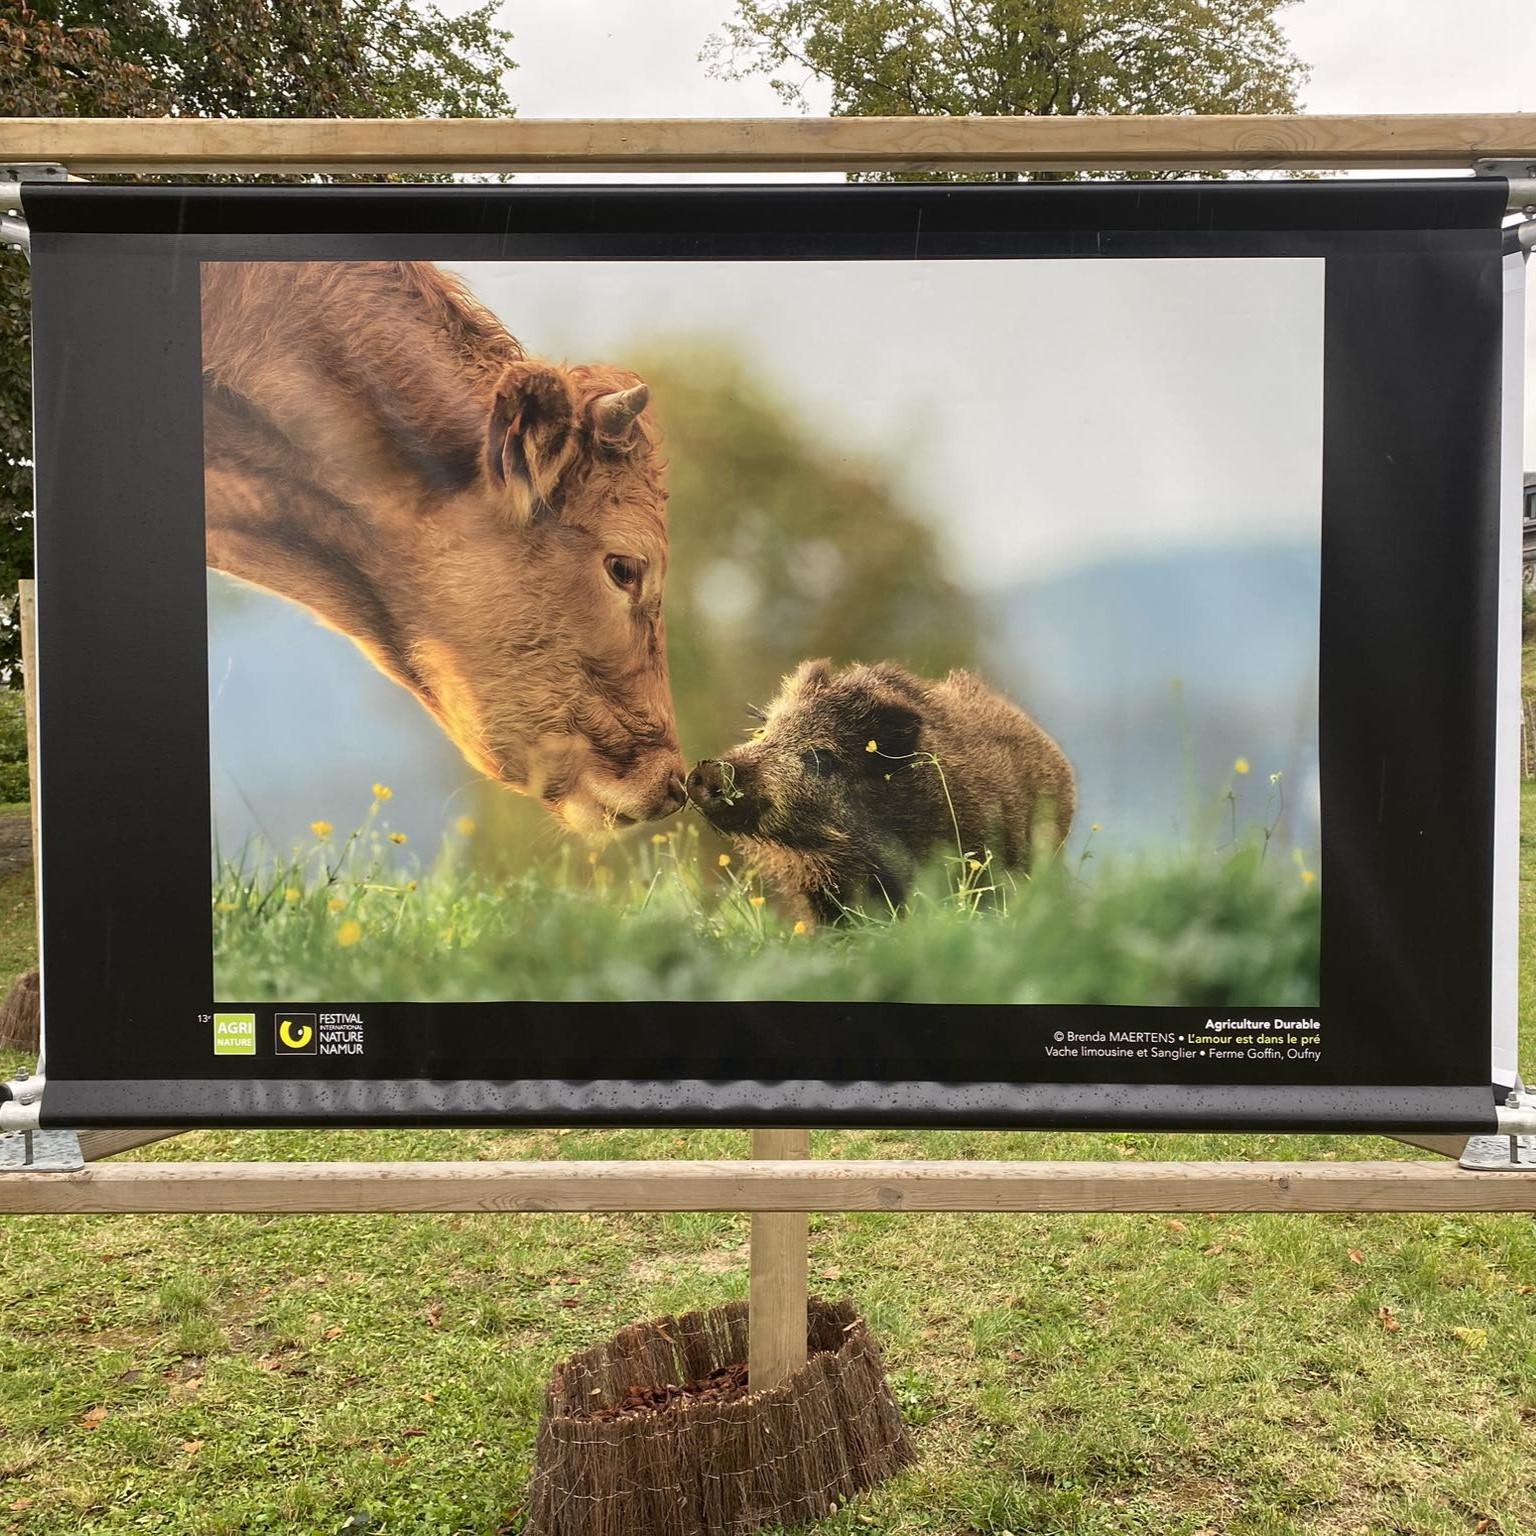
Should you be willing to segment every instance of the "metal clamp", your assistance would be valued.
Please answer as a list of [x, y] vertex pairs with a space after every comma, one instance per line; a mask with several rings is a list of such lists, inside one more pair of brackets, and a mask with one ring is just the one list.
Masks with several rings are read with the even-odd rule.
[[0, 165], [0, 246], [18, 249], [30, 260], [30, 231], [21, 210], [20, 188], [24, 183], [35, 182], [59, 183], [70, 179], [64, 165], [53, 163]]
[[1509, 183], [1509, 210], [1536, 217], [1536, 159], [1480, 159], [1475, 162], [1474, 168], [1478, 177], [1504, 177]]
[[15, 1079], [0, 1084], [0, 1133], [13, 1131], [30, 1132], [38, 1128], [42, 1096], [47, 1082], [43, 1074], [33, 1075], [22, 1069]]

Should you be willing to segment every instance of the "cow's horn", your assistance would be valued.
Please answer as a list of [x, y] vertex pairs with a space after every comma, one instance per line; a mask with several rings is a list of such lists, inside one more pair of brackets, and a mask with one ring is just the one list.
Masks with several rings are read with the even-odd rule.
[[601, 396], [593, 403], [592, 412], [594, 421], [600, 435], [609, 439], [622, 440], [628, 436], [636, 418], [645, 407], [649, 396], [648, 385], [641, 383], [629, 388]]

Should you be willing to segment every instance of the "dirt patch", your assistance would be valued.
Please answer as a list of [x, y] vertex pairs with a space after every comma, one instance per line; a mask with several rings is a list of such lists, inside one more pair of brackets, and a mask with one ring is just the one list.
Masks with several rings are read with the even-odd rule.
[[12, 815], [0, 815], [0, 877], [31, 866], [32, 860], [31, 815], [24, 812]]

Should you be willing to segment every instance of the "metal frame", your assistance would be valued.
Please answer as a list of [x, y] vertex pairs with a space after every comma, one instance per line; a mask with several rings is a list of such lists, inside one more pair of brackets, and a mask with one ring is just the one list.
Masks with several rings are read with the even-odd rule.
[[[1506, 1176], [1536, 1169], [1536, 1101], [1517, 1092], [1497, 1112], [1499, 1138], [1402, 1137], [1462, 1161], [1244, 1163], [812, 1162], [805, 1131], [757, 1131], [751, 1161], [642, 1163], [102, 1163], [92, 1161], [178, 1133], [152, 1130], [82, 1133], [75, 1171], [44, 1171], [38, 1156], [19, 1176], [0, 1165], [0, 1212], [752, 1211], [753, 1382], [772, 1383], [803, 1359], [807, 1211], [1536, 1211], [1536, 1180]], [[578, 170], [689, 171], [1160, 169], [1457, 169], [1510, 179], [1510, 207], [1536, 214], [1536, 114], [1473, 117], [1313, 118], [778, 119], [763, 121], [449, 121], [367, 122], [0, 119], [0, 195], [23, 179], [81, 173]], [[35, 1128], [42, 1074], [0, 1086], [0, 1131]], [[24, 220], [4, 219], [0, 240], [27, 248]], [[1535, 219], [1518, 236], [1524, 250], [1536, 246]]]

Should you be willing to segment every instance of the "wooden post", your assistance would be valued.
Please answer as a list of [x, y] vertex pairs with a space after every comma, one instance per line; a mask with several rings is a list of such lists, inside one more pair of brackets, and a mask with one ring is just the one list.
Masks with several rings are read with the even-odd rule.
[[[749, 1386], [756, 1392], [776, 1386], [805, 1363], [807, 1346], [808, 1212], [753, 1214], [750, 1224]], [[756, 1162], [810, 1158], [810, 1131], [767, 1129], [751, 1132], [752, 1157]]]

